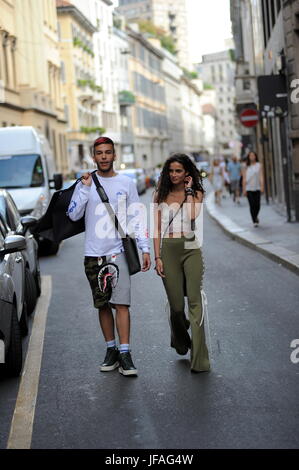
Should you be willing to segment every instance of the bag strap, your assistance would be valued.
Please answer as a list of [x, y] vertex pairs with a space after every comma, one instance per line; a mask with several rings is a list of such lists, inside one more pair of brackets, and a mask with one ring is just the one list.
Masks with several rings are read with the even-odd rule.
[[161, 239], [164, 238], [165, 234], [167, 230], [170, 226], [174, 219], [178, 214], [182, 208], [187, 198], [187, 197], [186, 195], [183, 201], [180, 205], [179, 209], [177, 211], [173, 216], [170, 221], [169, 221]]
[[118, 219], [112, 207], [109, 202], [109, 199], [103, 187], [100, 183], [96, 175], [96, 169], [95, 171], [91, 173], [93, 181], [96, 187], [96, 189], [101, 200], [106, 205], [109, 215], [114, 223], [116, 229], [119, 233], [120, 234], [122, 239], [127, 237], [121, 226], [119, 223]]

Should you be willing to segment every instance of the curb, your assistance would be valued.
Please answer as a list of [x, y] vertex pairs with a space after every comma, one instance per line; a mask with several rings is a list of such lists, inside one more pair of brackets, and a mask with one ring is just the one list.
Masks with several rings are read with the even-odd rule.
[[268, 240], [262, 238], [258, 235], [256, 235], [232, 221], [229, 217], [221, 213], [221, 212], [216, 206], [214, 202], [214, 191], [211, 191], [206, 198], [206, 204], [207, 211], [210, 217], [217, 222], [221, 229], [233, 239], [261, 253], [272, 260], [282, 265], [296, 274], [299, 275], [299, 254], [295, 253]]

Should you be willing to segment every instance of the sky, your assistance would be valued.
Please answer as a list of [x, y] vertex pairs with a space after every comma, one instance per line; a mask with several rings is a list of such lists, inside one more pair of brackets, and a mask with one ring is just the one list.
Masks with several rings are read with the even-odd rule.
[[[188, 23], [190, 47], [191, 62], [196, 63], [201, 61], [201, 55], [219, 51], [226, 49], [224, 41], [232, 36], [231, 32], [230, 13], [230, 0], [186, 0], [188, 15]], [[113, 0], [116, 7], [118, 4], [118, 0]]]
[[232, 37], [231, 31], [230, 12], [230, 0], [186, 0], [188, 11], [188, 21], [190, 48], [191, 61], [195, 63], [201, 61], [201, 56], [204, 54], [220, 51], [226, 49], [224, 40]]

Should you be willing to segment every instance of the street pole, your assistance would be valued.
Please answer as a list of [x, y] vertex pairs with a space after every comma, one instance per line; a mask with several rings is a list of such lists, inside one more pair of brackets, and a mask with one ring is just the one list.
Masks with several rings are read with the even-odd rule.
[[287, 221], [291, 223], [291, 203], [290, 199], [289, 176], [289, 164], [288, 153], [287, 130], [287, 118], [288, 117], [284, 116], [279, 118], [280, 127], [281, 141], [282, 164], [283, 172], [284, 188], [286, 205], [287, 213]]

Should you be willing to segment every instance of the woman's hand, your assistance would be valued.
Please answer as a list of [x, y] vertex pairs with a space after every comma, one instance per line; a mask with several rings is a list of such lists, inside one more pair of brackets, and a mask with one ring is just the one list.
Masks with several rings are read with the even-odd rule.
[[185, 179], [185, 188], [192, 188], [193, 180], [191, 176], [187, 176]]
[[157, 273], [160, 277], [165, 277], [163, 269], [163, 263], [161, 259], [162, 258], [157, 258], [156, 260], [156, 264], [155, 269]]

